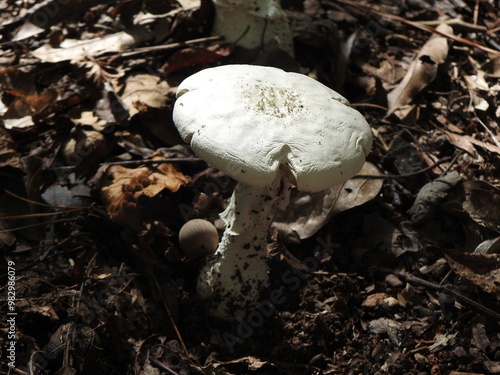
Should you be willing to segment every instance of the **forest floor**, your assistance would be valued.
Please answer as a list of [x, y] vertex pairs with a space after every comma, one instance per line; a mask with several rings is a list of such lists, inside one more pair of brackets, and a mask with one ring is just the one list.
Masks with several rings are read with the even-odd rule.
[[[314, 374], [424, 374], [441, 375], [500, 374], [500, 106], [500, 11], [493, 0], [426, 0], [369, 2], [346, 0], [286, 0], [282, 2], [294, 31], [294, 58], [270, 45], [248, 51], [210, 35], [214, 14], [210, 1], [186, 1], [4, 0], [0, 2], [0, 216], [1, 374], [218, 374], [291, 375]], [[293, 204], [269, 236], [270, 292], [280, 292], [270, 310], [256, 310], [233, 323], [213, 320], [195, 293], [195, 281], [204, 259], [186, 255], [179, 247], [178, 232], [187, 219], [204, 218], [216, 223], [234, 188], [234, 181], [196, 157], [179, 136], [171, 119], [176, 87], [186, 77], [208, 67], [234, 63], [274, 66], [307, 74], [341, 93], [369, 120], [375, 143], [359, 176], [321, 195], [308, 194], [310, 205]]]

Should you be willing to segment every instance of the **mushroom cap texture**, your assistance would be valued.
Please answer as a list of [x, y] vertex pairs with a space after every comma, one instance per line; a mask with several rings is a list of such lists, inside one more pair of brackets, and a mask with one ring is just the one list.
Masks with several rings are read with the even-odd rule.
[[286, 72], [278, 68], [246, 65], [226, 65], [203, 70], [187, 78], [179, 85], [173, 116], [174, 122], [182, 138], [190, 144], [195, 153], [215, 167], [241, 182], [256, 186], [269, 186], [279, 171], [283, 171], [299, 190], [312, 192], [322, 190], [343, 182], [354, 176], [362, 167], [372, 144], [371, 130], [367, 122], [359, 112], [348, 106], [348, 101], [338, 93], [306, 75]]

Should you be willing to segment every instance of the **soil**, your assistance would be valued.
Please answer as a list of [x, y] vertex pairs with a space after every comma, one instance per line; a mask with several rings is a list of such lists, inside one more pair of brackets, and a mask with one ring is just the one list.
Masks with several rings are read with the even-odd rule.
[[[287, 0], [281, 3], [293, 25], [295, 58], [271, 45], [250, 51], [210, 36], [214, 13], [211, 1], [153, 2], [145, 0], [96, 2], [87, 0], [64, 5], [61, 0], [41, 2], [0, 1], [0, 86], [2, 119], [0, 129], [0, 196], [1, 374], [218, 374], [292, 375], [307, 374], [426, 374], [439, 375], [500, 374], [500, 181], [500, 136], [498, 98], [500, 71], [500, 13], [493, 1], [388, 1], [374, 2]], [[267, 65], [308, 74], [343, 94], [373, 127], [374, 143], [367, 169], [347, 184], [333, 189], [315, 206], [301, 207], [298, 199], [270, 233], [267, 249], [271, 283], [262, 295], [260, 304], [242, 319], [225, 321], [212, 317], [196, 292], [197, 274], [209, 257], [189, 256], [180, 249], [177, 236], [182, 225], [191, 218], [206, 218], [222, 229], [217, 215], [224, 209], [236, 183], [195, 156], [177, 134], [171, 118], [176, 86], [186, 77], [204, 68], [233, 62]], [[91, 52], [59, 59], [55, 53], [71, 49], [62, 42], [74, 39], [103, 43], [110, 34], [124, 38], [121, 30], [128, 30], [134, 41], [111, 52]]]

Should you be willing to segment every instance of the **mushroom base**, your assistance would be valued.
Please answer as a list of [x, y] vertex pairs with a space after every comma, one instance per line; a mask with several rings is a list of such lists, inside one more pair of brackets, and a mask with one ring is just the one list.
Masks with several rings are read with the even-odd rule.
[[228, 207], [221, 215], [226, 224], [226, 228], [212, 262], [202, 268], [198, 282], [198, 292], [201, 297], [209, 302], [209, 313], [216, 317], [228, 320], [235, 320], [240, 319], [258, 305], [260, 293], [268, 284], [268, 268], [266, 260], [266, 253], [268, 230], [277, 209], [284, 209], [288, 203], [291, 186], [280, 172], [270, 187], [255, 187], [240, 183], [235, 188]]

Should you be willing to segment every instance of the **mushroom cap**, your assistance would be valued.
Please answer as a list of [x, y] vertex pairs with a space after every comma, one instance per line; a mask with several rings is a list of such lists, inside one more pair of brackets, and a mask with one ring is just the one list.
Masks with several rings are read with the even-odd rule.
[[269, 186], [281, 170], [299, 190], [312, 192], [326, 189], [351, 178], [360, 170], [371, 147], [372, 139], [371, 129], [362, 115], [350, 106], [344, 97], [317, 81], [305, 75], [286, 72], [278, 68], [244, 65], [226, 65], [203, 70], [187, 78], [179, 85], [173, 114], [174, 122], [182, 138], [190, 144], [195, 153], [212, 165], [239, 181], [253, 186]]

